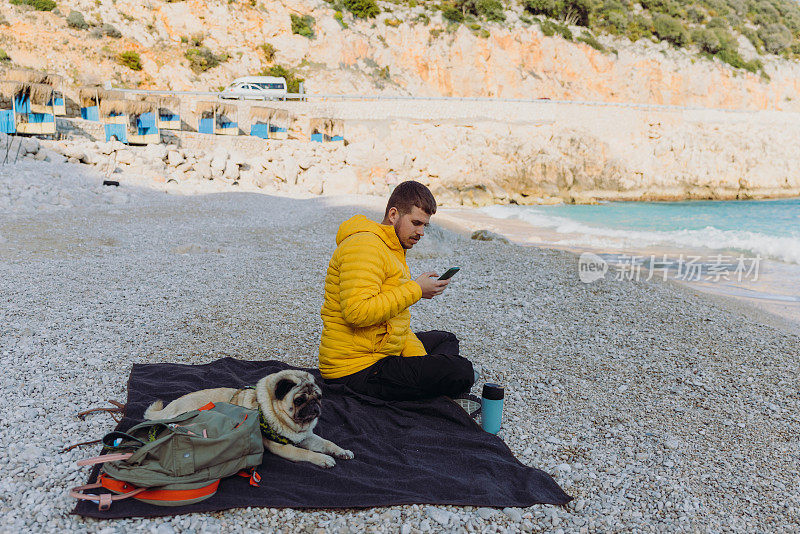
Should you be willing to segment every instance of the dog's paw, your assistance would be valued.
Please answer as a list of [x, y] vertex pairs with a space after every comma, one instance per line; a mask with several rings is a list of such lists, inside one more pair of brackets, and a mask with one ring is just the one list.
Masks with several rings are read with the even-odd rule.
[[336, 458], [342, 459], [349, 460], [354, 458], [354, 454], [352, 451], [348, 450], [341, 449], [338, 453], [335, 454]]
[[324, 468], [333, 468], [336, 464], [335, 460], [330, 456], [322, 454], [317, 454], [319, 455], [315, 455], [312, 461], [314, 464]]

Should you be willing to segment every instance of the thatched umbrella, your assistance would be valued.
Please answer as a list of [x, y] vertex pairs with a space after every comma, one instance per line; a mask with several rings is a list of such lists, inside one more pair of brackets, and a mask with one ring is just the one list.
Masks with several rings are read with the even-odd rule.
[[51, 104], [54, 90], [52, 86], [50, 85], [38, 83], [33, 83], [29, 85], [29, 96], [32, 104], [44, 105]]
[[53, 74], [49, 74], [31, 70], [17, 69], [13, 69], [6, 73], [6, 78], [7, 80], [33, 84], [44, 84], [54, 86], [59, 86], [63, 83], [63, 79], [61, 76]]
[[344, 121], [341, 119], [331, 119], [330, 130], [330, 137], [339, 136], [344, 137]]
[[179, 97], [173, 96], [161, 96], [158, 100], [159, 107], [163, 108], [174, 109], [180, 106], [181, 101]]
[[176, 111], [180, 109], [181, 101], [178, 97], [172, 96], [162, 96], [158, 98], [158, 106], [159, 110]]
[[119, 99], [106, 99], [101, 101], [100, 106], [100, 116], [106, 118], [113, 116], [126, 115], [128, 120], [126, 126], [129, 132], [134, 133], [137, 129], [137, 118], [146, 113], [155, 112], [157, 108], [157, 103], [150, 101], [143, 101]]
[[0, 82], [0, 93], [4, 98], [11, 99], [22, 97], [28, 97], [31, 104], [42, 105], [46, 105], [51, 103], [53, 92], [52, 86], [39, 83], [33, 83], [9, 80]]
[[237, 110], [237, 106], [230, 104], [228, 104], [217, 102], [214, 111], [218, 117], [225, 116], [230, 118], [236, 115]]
[[323, 134], [329, 137], [333, 137], [338, 135], [342, 135], [343, 131], [343, 122], [341, 119], [323, 118], [312, 118], [309, 123], [312, 134], [317, 133]]
[[100, 115], [103, 117], [109, 117], [113, 115], [122, 115], [127, 114], [127, 101], [123, 100], [107, 100], [109, 99], [100, 101]]
[[326, 133], [326, 123], [328, 119], [324, 118], [311, 118], [309, 121], [309, 127], [312, 134], [317, 133], [322, 134]]
[[139, 116], [145, 113], [154, 111], [156, 105], [150, 101], [119, 100], [115, 99], [111, 100], [101, 100], [100, 109], [101, 115], [105, 117], [111, 116], [112, 114], [117, 115], [123, 114], [133, 116]]
[[98, 86], [84, 86], [79, 88], [78, 93], [81, 107], [85, 107], [98, 106], [102, 100], [112, 97], [112, 92], [104, 89]]
[[212, 101], [200, 101], [195, 103], [194, 109], [196, 113], [202, 117], [209, 117], [215, 114], [218, 102]]
[[14, 98], [19, 94], [25, 91], [24, 90], [25, 84], [21, 83], [23, 82], [8, 80], [0, 80], [0, 95], [5, 99], [10, 100]]
[[4, 109], [13, 106], [12, 101], [19, 92], [19, 88], [23, 85], [19, 82], [7, 80], [0, 80], [0, 106]]
[[257, 106], [253, 106], [250, 110], [250, 115], [251, 119], [255, 119], [260, 120], [266, 122], [271, 122], [272, 117], [280, 110], [274, 108]]
[[284, 109], [276, 109], [274, 113], [271, 118], [271, 123], [275, 124], [276, 126], [285, 128], [288, 130], [290, 123], [291, 117], [288, 110]]

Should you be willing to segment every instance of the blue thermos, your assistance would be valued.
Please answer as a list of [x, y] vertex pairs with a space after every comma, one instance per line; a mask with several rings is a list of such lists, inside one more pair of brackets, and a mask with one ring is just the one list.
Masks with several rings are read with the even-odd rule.
[[504, 394], [504, 390], [501, 386], [491, 383], [486, 383], [483, 388], [481, 403], [481, 409], [482, 427], [487, 433], [496, 434], [501, 428]]

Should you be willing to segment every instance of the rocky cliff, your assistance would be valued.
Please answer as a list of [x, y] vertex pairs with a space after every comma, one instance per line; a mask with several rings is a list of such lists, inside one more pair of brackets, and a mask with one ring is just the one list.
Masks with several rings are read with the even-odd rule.
[[[775, 58], [767, 59], [764, 69], [770, 80], [690, 52], [642, 39], [633, 44], [626, 38], [599, 37], [609, 51], [601, 52], [588, 45], [544, 36], [537, 25], [523, 22], [512, 8], [503, 23], [484, 23], [480, 33], [464, 25], [449, 28], [439, 12], [429, 13], [420, 6], [385, 4], [376, 19], [358, 20], [346, 13], [338, 21], [331, 5], [321, 0], [244, 2], [132, 0], [60, 0], [54, 12], [42, 12], [6, 3], [0, 4], [0, 21], [6, 24], [0, 35], [0, 46], [12, 59], [1, 63], [34, 67], [65, 75], [74, 83], [109, 80], [117, 86], [181, 89], [216, 89], [240, 75], [253, 74], [271, 65], [283, 65], [305, 78], [307, 93], [367, 93], [593, 100], [750, 109], [800, 110], [800, 67], [797, 62]], [[191, 65], [186, 53], [204, 47], [222, 62], [217, 66]], [[313, 17], [311, 38], [292, 33], [291, 14]], [[120, 64], [120, 52], [136, 51], [142, 60], [133, 68]], [[78, 11], [86, 24], [69, 26], [67, 14]]]

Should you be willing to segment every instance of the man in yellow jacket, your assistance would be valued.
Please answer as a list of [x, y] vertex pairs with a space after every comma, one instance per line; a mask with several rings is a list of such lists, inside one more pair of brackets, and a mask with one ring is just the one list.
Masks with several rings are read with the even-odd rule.
[[476, 377], [472, 364], [458, 353], [458, 339], [452, 333], [439, 331], [413, 333], [410, 328], [410, 306], [422, 298], [432, 298], [445, 290], [449, 281], [439, 281], [437, 273], [427, 272], [412, 280], [405, 255], [422, 237], [431, 217], [436, 212], [436, 202], [429, 189], [419, 182], [407, 181], [398, 185], [391, 194], [381, 225], [358, 214], [340, 225], [336, 238], [337, 246], [326, 273], [324, 303], [321, 311], [323, 329], [319, 353], [319, 367], [324, 380], [333, 383], [342, 383], [357, 392], [387, 400], [418, 399], [444, 395], [455, 396], [468, 392]]

